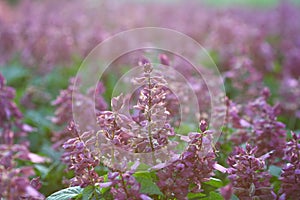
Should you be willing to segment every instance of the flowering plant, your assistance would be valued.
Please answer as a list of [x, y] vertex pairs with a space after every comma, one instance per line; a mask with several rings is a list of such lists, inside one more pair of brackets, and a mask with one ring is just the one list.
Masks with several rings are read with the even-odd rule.
[[[300, 184], [299, 144], [300, 116], [300, 69], [300, 26], [296, 19], [300, 18], [299, 5], [286, 0], [262, 9], [256, 7], [234, 7], [217, 9], [202, 2], [152, 3], [101, 1], [34, 1], [2, 0], [0, 4], [0, 200], [33, 199], [63, 200], [74, 199], [140, 199], [144, 200], [185, 199], [223, 199], [227, 200], [240, 199], [298, 199]], [[200, 43], [205, 51], [199, 51], [188, 44], [170, 36], [163, 40], [150, 32], [120, 41], [116, 45], [99, 52], [108, 57], [128, 43], [130, 47], [147, 47], [126, 52], [112, 61], [102, 75], [95, 87], [90, 87], [87, 80], [97, 76], [97, 69], [88, 75], [74, 77], [80, 63], [82, 67], [90, 64], [101, 68], [104, 61], [89, 63], [83, 60], [98, 43], [107, 44], [107, 38], [125, 30], [137, 30], [146, 26], [170, 28], [184, 37], [190, 36], [194, 43]], [[226, 94], [218, 96], [209, 87], [221, 82]], [[173, 44], [173, 49], [151, 48], [155, 45]], [[216, 63], [219, 82], [211, 77]], [[153, 37], [155, 41], [145, 43], [138, 40], [144, 36], [148, 39]], [[193, 63], [189, 56], [194, 56], [201, 61]], [[209, 59], [201, 60], [207, 54]], [[225, 114], [225, 121], [219, 118]], [[129, 78], [123, 75], [134, 74]], [[129, 92], [131, 86], [135, 89]]]

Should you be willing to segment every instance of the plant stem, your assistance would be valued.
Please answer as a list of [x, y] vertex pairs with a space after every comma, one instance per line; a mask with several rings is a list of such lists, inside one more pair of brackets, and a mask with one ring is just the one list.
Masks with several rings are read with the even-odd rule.
[[148, 84], [149, 93], [148, 102], [148, 109], [149, 109], [147, 114], [148, 120], [148, 135], [151, 148], [152, 153], [154, 150], [153, 141], [151, 133], [152, 129], [151, 131], [151, 120], [152, 122], [151, 115], [152, 99], [151, 94], [152, 96], [151, 91], [151, 80], [150, 75], [149, 73]]
[[127, 192], [125, 181], [123, 177], [123, 173], [120, 171], [118, 171], [120, 175], [122, 184], [123, 187], [127, 198], [129, 198], [128, 191]]
[[151, 124], [152, 119], [151, 118], [152, 112], [151, 114], [152, 102], [151, 83], [151, 76], [149, 73], [148, 82], [149, 95], [148, 100], [148, 111], [147, 115], [148, 123], [148, 133], [149, 141], [151, 149], [152, 155], [152, 160], [153, 164], [156, 164], [156, 161], [154, 153], [155, 149], [154, 148], [152, 135]]

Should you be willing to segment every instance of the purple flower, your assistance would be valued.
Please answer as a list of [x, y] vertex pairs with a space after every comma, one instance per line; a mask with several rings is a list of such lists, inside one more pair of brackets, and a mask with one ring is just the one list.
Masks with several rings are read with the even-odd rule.
[[300, 136], [293, 132], [292, 133], [292, 138], [291, 140], [287, 142], [285, 150], [285, 155], [284, 159], [288, 162], [287, 163], [282, 169], [282, 173], [280, 178], [281, 182], [281, 188], [279, 193], [281, 194], [280, 198], [283, 199], [297, 199], [300, 195], [299, 189], [300, 185]]
[[159, 55], [160, 63], [167, 66], [170, 66], [170, 61], [167, 55], [165, 54], [161, 54]]
[[269, 155], [264, 156], [260, 157], [256, 157], [255, 154], [259, 148], [255, 147], [251, 147], [248, 143], [245, 150], [240, 147], [236, 147], [234, 153], [229, 157], [227, 161], [230, 167], [228, 170], [229, 175], [228, 178], [230, 179], [233, 189], [233, 193], [241, 199], [248, 199], [250, 200], [255, 198], [268, 199], [272, 199], [277, 198], [271, 187], [270, 181], [271, 175], [267, 171], [265, 162]]
[[273, 106], [269, 105], [267, 101], [270, 95], [269, 89], [265, 88], [261, 92], [261, 96], [248, 103], [244, 106], [240, 105], [236, 105], [231, 102], [228, 109], [228, 115], [229, 123], [236, 130], [231, 137], [232, 141], [239, 145], [239, 144], [247, 142], [252, 143], [256, 145], [258, 149], [256, 152], [256, 156], [260, 156], [269, 152], [274, 151], [269, 160], [272, 163], [277, 163], [283, 157], [284, 153], [285, 142], [286, 134], [285, 125], [277, 120], [277, 116], [278, 116], [280, 112], [280, 108], [278, 104]]
[[31, 131], [31, 127], [22, 123], [22, 114], [17, 107], [13, 100], [15, 95], [15, 91], [13, 88], [6, 86], [4, 77], [0, 73], [0, 144], [0, 197], [5, 199], [12, 200], [22, 197], [27, 198], [44, 199], [43, 195], [37, 191], [38, 187], [36, 189], [31, 186], [29, 177], [35, 174], [32, 167], [23, 166], [19, 166], [18, 160], [37, 162], [37, 160], [44, 162], [44, 159], [32, 153], [28, 150], [29, 142], [25, 141], [21, 144], [16, 144], [15, 140], [22, 136], [26, 136], [27, 131]]
[[89, 148], [86, 147], [84, 139], [91, 138], [93, 133], [87, 132], [80, 135], [79, 134], [74, 122], [70, 123], [68, 128], [69, 130], [69, 134], [78, 135], [66, 141], [63, 145], [65, 151], [62, 156], [62, 161], [68, 165], [68, 171], [74, 171], [75, 176], [70, 181], [71, 186], [78, 186], [85, 187], [89, 185], [93, 185], [103, 182], [103, 177], [99, 176], [95, 170], [95, 169], [100, 163], [99, 159], [91, 152]]
[[169, 123], [169, 118], [168, 118], [170, 114], [166, 107], [166, 100], [167, 92], [165, 87], [166, 81], [160, 72], [156, 72], [151, 65], [148, 60], [143, 66], [144, 68], [144, 72], [143, 76], [135, 78], [135, 82], [141, 86], [142, 86], [139, 94], [137, 103], [134, 107], [137, 117], [135, 117], [136, 123], [140, 125], [140, 129], [148, 136], [144, 140], [140, 141], [136, 144], [138, 152], [146, 152], [153, 151], [162, 147], [168, 143], [168, 137], [175, 134], [172, 128]]
[[292, 115], [300, 119], [300, 105], [299, 101], [300, 95], [300, 79], [293, 78], [289, 76], [287, 76], [282, 80], [280, 90], [281, 101], [287, 103], [282, 103], [282, 106], [285, 112], [285, 114]]
[[209, 131], [203, 133], [199, 133], [189, 134], [190, 142], [188, 147], [185, 152], [183, 152], [180, 158], [172, 164], [161, 169], [156, 173], [159, 179], [157, 184], [166, 197], [171, 198], [186, 199], [188, 193], [191, 192], [197, 193], [202, 191], [201, 188], [201, 183], [209, 180], [213, 173], [214, 166], [216, 162], [215, 159], [215, 154], [212, 149], [211, 143], [212, 139]]
[[[83, 96], [78, 90], [75, 86], [76, 79], [72, 77], [69, 81], [69, 85], [67, 89], [60, 91], [60, 95], [51, 104], [56, 107], [55, 115], [52, 119], [53, 123], [60, 126], [62, 125], [66, 125], [73, 120], [72, 105], [75, 95], [77, 101], [84, 101], [87, 105], [91, 104]], [[103, 110], [107, 109], [107, 105], [102, 96], [105, 89], [102, 83], [98, 83], [95, 90], [92, 88], [87, 92], [91, 102], [92, 101], [95, 100], [96, 109]], [[67, 139], [71, 138], [71, 134], [70, 136], [69, 131], [70, 130], [64, 129], [57, 132], [53, 132], [52, 140], [54, 143], [53, 147], [56, 149], [60, 147]], [[86, 127], [80, 127], [83, 129]], [[83, 107], [83, 112], [85, 111]]]
[[206, 121], [205, 120], [201, 120], [199, 126], [199, 127], [202, 133], [203, 132], [207, 129], [208, 126]]
[[131, 168], [131, 170], [124, 172], [117, 171], [111, 172], [108, 173], [108, 176], [109, 182], [104, 183], [100, 184], [101, 189], [102, 188], [106, 187], [110, 187], [110, 192], [112, 195], [114, 199], [119, 200], [135, 200], [139, 199], [146, 200], [150, 200], [151, 198], [145, 194], [144, 194], [140, 192], [141, 186], [139, 182], [137, 181], [133, 175], [135, 171], [139, 164], [139, 162], [136, 162]]
[[22, 120], [23, 115], [17, 107], [15, 103], [14, 104], [15, 91], [12, 87], [6, 86], [6, 83], [4, 78], [0, 72], [0, 128], [1, 126], [0, 133], [0, 145], [1, 143], [8, 144], [13, 144], [14, 141], [13, 141], [15, 137], [21, 137], [26, 136], [28, 130], [31, 130], [31, 127], [23, 123]]

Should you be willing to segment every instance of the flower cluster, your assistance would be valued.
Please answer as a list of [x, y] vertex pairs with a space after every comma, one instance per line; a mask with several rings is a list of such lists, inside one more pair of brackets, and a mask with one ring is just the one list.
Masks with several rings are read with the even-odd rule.
[[101, 132], [103, 132], [109, 142], [114, 145], [128, 151], [132, 151], [136, 153], [149, 152], [154, 151], [166, 145], [168, 141], [167, 137], [172, 136], [174, 133], [173, 129], [170, 124], [168, 117], [169, 113], [166, 107], [165, 99], [167, 94], [164, 85], [165, 81], [162, 76], [157, 73], [153, 75], [153, 69], [150, 63], [145, 59], [141, 66], [144, 71], [143, 76], [137, 78], [133, 81], [141, 87], [139, 93], [137, 100], [137, 104], [133, 107], [133, 115], [132, 117], [122, 114], [122, 110], [126, 101], [125, 95], [121, 95], [112, 99], [111, 103], [112, 111], [100, 111], [98, 115], [97, 119]]
[[269, 157], [269, 154], [266, 154], [260, 157], [256, 157], [255, 154], [257, 150], [257, 147], [251, 147], [248, 143], [245, 149], [238, 147], [234, 151], [233, 155], [228, 158], [228, 163], [230, 167], [228, 170], [229, 175], [228, 178], [230, 179], [233, 189], [234, 194], [239, 197], [239, 199], [251, 200], [256, 199], [275, 199], [276, 196], [271, 187], [269, 180], [272, 176], [267, 172], [265, 160]]
[[[109, 188], [109, 192], [113, 197], [115, 199], [121, 200], [130, 199], [135, 200], [139, 199], [143, 200], [147, 200], [152, 199], [144, 194], [140, 193], [140, 184], [136, 180], [133, 175], [135, 171], [139, 164], [137, 163], [131, 167], [131, 170], [123, 172], [117, 170], [111, 169], [107, 176], [108, 182], [104, 182], [104, 177], [99, 175], [96, 170], [96, 166], [100, 166], [100, 161], [97, 153], [90, 151], [92, 150], [85, 145], [90, 144], [89, 140], [93, 139], [94, 140], [98, 138], [93, 137], [92, 132], [86, 132], [79, 136], [79, 131], [74, 122], [71, 122], [68, 127], [68, 132], [75, 137], [68, 140], [64, 143], [63, 147], [65, 151], [62, 157], [63, 162], [68, 165], [68, 170], [73, 171], [75, 176], [70, 181], [70, 186], [77, 186], [86, 187], [91, 185], [94, 186], [98, 186], [101, 188]], [[96, 142], [95, 141], [93, 144], [94, 146]]]
[[32, 199], [44, 199], [43, 195], [38, 192], [41, 186], [38, 179], [34, 179], [33, 178], [31, 182], [30, 179], [35, 173], [32, 167], [26, 166], [18, 167], [18, 160], [28, 161], [32, 161], [32, 156], [28, 149], [27, 145], [19, 144], [9, 145], [1, 144], [0, 147], [0, 197], [9, 200], [13, 200], [21, 198]]
[[205, 131], [201, 133], [190, 133], [188, 137], [189, 144], [185, 152], [183, 152], [179, 159], [174, 162], [168, 166], [161, 169], [156, 173], [159, 179], [158, 184], [165, 196], [169, 198], [186, 199], [188, 193], [191, 192], [196, 193], [201, 191], [201, 183], [209, 180], [213, 173], [215, 163], [215, 154], [212, 148], [212, 140], [210, 131]]
[[95, 157], [85, 145], [84, 138], [90, 138], [90, 132], [86, 132], [79, 136], [78, 128], [72, 120], [68, 127], [69, 134], [73, 135], [73, 138], [69, 139], [63, 144], [63, 148], [65, 151], [62, 157], [63, 162], [68, 165], [68, 170], [74, 171], [75, 177], [70, 180], [70, 184], [73, 186], [78, 186], [85, 187], [89, 185], [94, 185], [103, 181], [103, 178], [99, 176], [95, 170], [95, 167], [99, 165], [99, 159]]
[[284, 155], [284, 151], [286, 135], [285, 125], [281, 122], [277, 121], [277, 117], [280, 111], [279, 105], [272, 106], [267, 103], [267, 99], [269, 98], [270, 94], [270, 90], [266, 88], [261, 92], [261, 97], [257, 98], [254, 102], [249, 103], [245, 111], [246, 115], [250, 120], [247, 121], [251, 124], [251, 128], [253, 132], [252, 138], [250, 140], [251, 142], [256, 144], [258, 148], [256, 155], [260, 156], [271, 151], [275, 151], [272, 156], [273, 162], [277, 162], [273, 159], [277, 158], [278, 159]]
[[[111, 103], [112, 111], [99, 111], [97, 117], [97, 122], [99, 126], [99, 130], [95, 134], [94, 131], [81, 133], [75, 123], [70, 124], [68, 130], [69, 135], [73, 135], [73, 137], [66, 141], [63, 146], [65, 150], [62, 159], [68, 166], [68, 170], [74, 171], [75, 177], [71, 179], [71, 185], [85, 187], [89, 185], [99, 185], [100, 188], [109, 188], [110, 193], [114, 199], [151, 199], [145, 194], [140, 193], [140, 184], [133, 176], [138, 163], [131, 167], [131, 170], [123, 172], [114, 169], [115, 165], [125, 166], [129, 163], [123, 163], [122, 152], [117, 148], [135, 153], [151, 153], [171, 143], [175, 143], [169, 138], [175, 134], [173, 128], [169, 122], [170, 118], [167, 108], [168, 95], [166, 81], [159, 71], [154, 68], [147, 59], [142, 59], [140, 65], [143, 75], [134, 79], [134, 83], [139, 86], [137, 103], [133, 108], [133, 117], [127, 116], [121, 111], [127, 103], [126, 95], [122, 95], [112, 98]], [[169, 165], [159, 169], [157, 173], [158, 180], [157, 185], [165, 196], [169, 198], [186, 198], [188, 192], [201, 192], [201, 183], [209, 180], [213, 173], [215, 162], [215, 153], [212, 147], [212, 132], [207, 130], [207, 122], [203, 120], [199, 126], [201, 133], [190, 133], [189, 136], [182, 136], [182, 140], [188, 144], [183, 154]], [[95, 169], [100, 162], [106, 166], [106, 158], [100, 157], [104, 154], [110, 156], [109, 162], [113, 162], [113, 165], [107, 165], [108, 169], [108, 182], [103, 182], [104, 178], [98, 175]], [[105, 138], [106, 142], [101, 139]]]
[[277, 116], [279, 115], [280, 109], [278, 104], [274, 106], [269, 105], [267, 101], [270, 95], [270, 92], [268, 88], [264, 88], [261, 93], [261, 97], [256, 98], [254, 101], [250, 102], [244, 107], [239, 106], [229, 101], [228, 113], [230, 122], [234, 128], [238, 130], [233, 134], [231, 139], [237, 144], [248, 142], [257, 145], [258, 150], [255, 155], [260, 156], [271, 151], [274, 151], [271, 157], [270, 162], [276, 163], [284, 154], [285, 140], [286, 136], [285, 125], [277, 120]]
[[[55, 116], [52, 118], [52, 122], [57, 125], [65, 125], [70, 122], [73, 118], [72, 113], [72, 95], [75, 95], [77, 90], [74, 85], [75, 83], [75, 79], [71, 78], [69, 82], [69, 87], [65, 90], [60, 91], [60, 95], [56, 98], [56, 100], [52, 102], [52, 105], [56, 106]], [[70, 136], [68, 130], [61, 130], [63, 131], [54, 132], [53, 135], [52, 140], [54, 143], [53, 147], [56, 148], [60, 147]]]
[[144, 73], [142, 77], [135, 78], [135, 82], [143, 87], [140, 92], [139, 98], [136, 106], [134, 106], [137, 117], [135, 117], [136, 122], [140, 125], [142, 130], [146, 130], [147, 134], [148, 134], [147, 138], [150, 148], [141, 151], [144, 152], [154, 151], [164, 146], [168, 143], [168, 136], [174, 135], [174, 131], [169, 122], [168, 116], [171, 113], [167, 110], [166, 103], [166, 98], [167, 94], [166, 90], [166, 81], [160, 72], [155, 72], [153, 68], [147, 59], [144, 59], [141, 63], [141, 65], [144, 69]]
[[[27, 131], [32, 131], [31, 127], [27, 125], [22, 123], [22, 114], [17, 107], [13, 100], [15, 96], [15, 91], [12, 87], [6, 86], [4, 77], [0, 73], [0, 98], [1, 96], [0, 105], [1, 108], [0, 113], [0, 127], [1, 132], [0, 143], [12, 144], [16, 138], [17, 137], [21, 137], [25, 136]], [[13, 129], [17, 129], [15, 130], [13, 132]]]
[[123, 173], [119, 171], [111, 172], [108, 173], [108, 180], [110, 181], [99, 185], [103, 188], [106, 187], [110, 187], [110, 192], [115, 200], [121, 200], [125, 199], [132, 200], [149, 200], [153, 199], [151, 198], [145, 194], [140, 193], [140, 184], [135, 178], [133, 175], [136, 169], [136, 166], [137, 168], [139, 164], [138, 162], [130, 168], [132, 169]]
[[30, 152], [28, 149], [29, 145], [27, 141], [21, 141], [16, 143], [17, 139], [26, 135], [27, 131], [33, 130], [30, 126], [22, 123], [22, 115], [13, 100], [15, 95], [15, 91], [13, 88], [6, 86], [4, 77], [0, 73], [0, 98], [1, 96], [0, 105], [0, 152], [0, 197], [10, 200], [19, 199], [20, 197], [30, 199], [43, 199], [43, 195], [37, 191], [40, 187], [37, 179], [33, 179], [33, 183], [32, 186], [29, 178], [35, 174], [33, 168], [28, 166], [20, 166], [19, 161], [44, 162], [43, 158]]
[[[170, 143], [178, 144], [170, 139], [175, 133], [170, 123], [170, 113], [167, 106], [169, 101], [167, 83], [163, 76], [155, 69], [147, 59], [141, 59], [140, 64], [143, 75], [134, 78], [133, 82], [138, 85], [136, 104], [133, 108], [132, 116], [123, 115], [124, 108], [129, 105], [127, 96], [122, 94], [111, 99], [111, 105], [112, 111], [99, 111], [97, 115], [98, 131], [81, 132], [74, 123], [69, 124], [68, 135], [74, 135], [62, 145], [65, 150], [63, 160], [68, 166], [68, 170], [74, 171], [75, 177], [70, 180], [71, 185], [85, 187], [91, 185], [107, 189], [114, 199], [149, 199], [150, 197], [140, 192], [141, 186], [134, 176], [136, 170], [131, 170], [123, 172], [114, 168], [118, 166], [128, 166], [128, 161], [121, 156], [123, 150], [133, 153], [145, 153], [154, 152]], [[227, 196], [232, 192], [241, 199], [272, 198], [276, 197], [270, 182], [271, 175], [267, 171], [267, 164], [278, 163], [278, 158], [282, 157], [284, 152], [286, 131], [284, 125], [276, 120], [280, 110], [278, 105], [272, 106], [267, 102], [271, 92], [266, 88], [261, 91], [261, 96], [245, 105], [236, 104], [228, 98], [226, 99], [227, 111], [226, 125], [235, 130], [231, 139], [239, 144], [248, 142], [256, 145], [253, 149], [248, 143], [245, 150], [240, 147], [236, 148], [232, 156], [228, 158], [230, 184]], [[203, 193], [202, 183], [210, 180], [218, 166], [215, 151], [212, 145], [213, 140], [211, 131], [207, 130], [208, 123], [202, 119], [199, 128], [199, 133], [193, 132], [180, 138], [189, 144], [183, 153], [168, 165], [153, 168], [158, 170], [156, 183], [163, 195], [167, 198], [186, 199], [189, 193]], [[99, 175], [96, 169], [101, 164], [107, 167], [108, 178]], [[167, 56], [161, 56], [161, 63], [170, 64]], [[76, 95], [76, 91], [69, 90]], [[240, 140], [235, 140], [236, 136]], [[109, 157], [104, 158], [104, 154]], [[112, 162], [113, 165], [107, 164]]]
[[300, 79], [290, 78], [292, 77], [286, 77], [282, 82], [282, 84], [280, 90], [282, 101], [289, 102], [285, 104], [282, 104], [283, 109], [287, 112], [286, 113], [290, 114], [296, 117], [296, 118], [300, 118], [300, 104], [298, 100], [299, 100], [300, 96]]
[[299, 189], [300, 185], [300, 136], [295, 133], [292, 133], [292, 139], [288, 142], [287, 143], [285, 151], [285, 155], [284, 159], [288, 162], [287, 163], [282, 169], [282, 173], [280, 178], [282, 182], [281, 184], [281, 188], [280, 193], [281, 194], [280, 199], [297, 199], [300, 195]]
[[[53, 123], [60, 126], [65, 125], [69, 123], [73, 120], [72, 105], [73, 102], [75, 97], [84, 101], [83, 95], [78, 91], [78, 89], [75, 84], [77, 79], [73, 78], [72, 77], [69, 81], [69, 85], [67, 89], [61, 91], [59, 96], [52, 103], [56, 108], [55, 115], [52, 119]], [[100, 81], [94, 91], [91, 88], [88, 92], [88, 96], [92, 99], [96, 98], [95, 99], [95, 108], [98, 110], [103, 110], [107, 108], [107, 105], [102, 95], [105, 91], [103, 84]], [[56, 149], [61, 146], [64, 142], [72, 136], [72, 135], [69, 134], [69, 130], [65, 129], [63, 129], [63, 130], [55, 132], [53, 132], [53, 135], [52, 140], [54, 143], [53, 147]]]

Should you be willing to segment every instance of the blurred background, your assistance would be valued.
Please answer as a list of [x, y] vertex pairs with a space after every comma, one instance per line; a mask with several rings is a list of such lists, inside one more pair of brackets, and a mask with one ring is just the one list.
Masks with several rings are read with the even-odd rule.
[[[116, 33], [137, 27], [154, 26], [175, 29], [188, 35], [197, 41], [206, 48], [224, 77], [226, 92], [229, 97], [239, 103], [246, 102], [261, 95], [261, 91], [266, 86], [270, 88], [271, 94], [270, 103], [280, 105], [281, 114], [278, 119], [286, 124], [287, 128], [293, 130], [300, 130], [300, 33], [300, 0], [223, 0], [181, 1], [167, 0], [161, 1], [145, 0], [141, 1], [135, 0], [104, 1], [92, 0], [83, 1], [51, 0], [0, 0], [0, 72], [4, 75], [8, 85], [14, 87], [16, 91], [15, 101], [24, 115], [24, 121], [36, 129], [28, 135], [30, 143], [30, 150], [51, 158], [54, 162], [48, 166], [34, 164], [37, 175], [41, 176], [43, 181], [42, 193], [47, 195], [64, 187], [62, 179], [65, 167], [60, 164], [60, 152], [52, 148], [54, 132], [64, 129], [65, 125], [57, 125], [51, 121], [56, 108], [51, 104], [59, 94], [61, 89], [66, 89], [69, 84], [69, 79], [75, 75], [82, 60], [97, 44]], [[109, 73], [104, 80], [105, 87], [104, 98], [108, 103], [116, 78]], [[71, 173], [65, 175], [71, 177]]]

